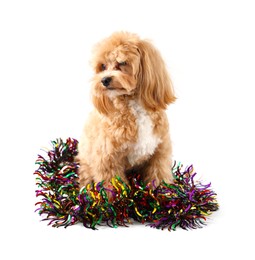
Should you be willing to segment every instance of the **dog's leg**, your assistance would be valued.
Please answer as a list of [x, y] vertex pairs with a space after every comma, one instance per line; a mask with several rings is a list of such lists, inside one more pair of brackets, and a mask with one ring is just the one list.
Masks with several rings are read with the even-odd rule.
[[109, 156], [104, 156], [98, 160], [98, 158], [94, 164], [93, 169], [93, 171], [96, 173], [93, 175], [93, 179], [95, 182], [99, 182], [103, 181], [103, 186], [107, 189], [111, 189], [108, 191], [106, 191], [108, 196], [109, 201], [113, 201], [114, 199], [112, 192], [110, 190], [114, 188], [113, 187], [112, 178], [119, 176], [123, 182], [124, 181], [128, 185], [128, 181], [126, 177], [124, 172], [125, 170], [125, 161], [119, 156], [107, 155]]
[[92, 170], [96, 172], [95, 173], [93, 177], [95, 182], [105, 181], [103, 182], [107, 185], [111, 184], [110, 183], [112, 178], [116, 176], [119, 176], [124, 182], [128, 182], [124, 173], [125, 169], [125, 164], [124, 159], [119, 156], [113, 155], [106, 155], [108, 156], [104, 156], [95, 162], [94, 161], [95, 164]]
[[173, 176], [171, 171], [172, 167], [172, 161], [171, 156], [172, 150], [170, 141], [168, 135], [159, 145], [156, 150], [152, 156], [145, 164], [143, 168], [143, 179], [145, 183], [153, 182], [157, 186], [163, 181], [170, 183], [173, 181]]
[[79, 184], [80, 188], [86, 186], [90, 183], [92, 183], [93, 179], [91, 175], [91, 170], [89, 166], [86, 162], [82, 161], [80, 161], [79, 164], [80, 164], [79, 169]]
[[111, 187], [111, 181], [113, 177], [118, 176], [125, 182], [128, 183], [127, 179], [124, 173], [125, 169], [125, 162], [124, 158], [117, 154], [108, 154], [104, 151], [101, 151], [101, 153], [94, 157], [94, 159], [91, 163], [90, 165], [82, 164], [81, 163], [79, 171], [80, 177], [80, 181], [84, 182], [83, 183], [83, 184], [87, 184], [93, 181], [97, 183], [97, 182], [101, 182], [103, 181], [105, 187]]
[[113, 177], [118, 176], [125, 182], [128, 183], [128, 181], [124, 173], [125, 171], [125, 160], [120, 157], [111, 155], [107, 155], [109, 156], [103, 156], [100, 158], [97, 157], [92, 163], [93, 164], [89, 165], [84, 161], [79, 161], [80, 165], [79, 170], [79, 179], [80, 187], [86, 186], [88, 184], [94, 181], [95, 182], [100, 182], [104, 181], [105, 186], [109, 186]]

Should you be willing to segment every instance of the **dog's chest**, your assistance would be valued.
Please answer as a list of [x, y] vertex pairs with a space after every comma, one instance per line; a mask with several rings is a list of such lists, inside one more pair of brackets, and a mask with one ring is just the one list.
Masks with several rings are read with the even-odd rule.
[[141, 105], [134, 101], [130, 101], [129, 105], [132, 113], [133, 113], [136, 119], [137, 129], [138, 127], [137, 139], [135, 143], [130, 145], [130, 152], [128, 156], [128, 160], [132, 167], [133, 166], [141, 162], [146, 159], [153, 154], [155, 150], [161, 141], [162, 140], [153, 133], [154, 125], [148, 113], [147, 112]]

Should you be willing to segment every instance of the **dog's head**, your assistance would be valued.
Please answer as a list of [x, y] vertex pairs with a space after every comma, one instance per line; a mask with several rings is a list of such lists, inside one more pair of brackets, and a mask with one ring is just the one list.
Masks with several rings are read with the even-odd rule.
[[158, 52], [151, 43], [140, 39], [137, 35], [125, 32], [118, 32], [109, 37], [97, 44], [94, 50], [94, 55], [92, 63], [95, 73], [93, 80], [93, 87], [92, 91], [94, 104], [100, 113], [107, 114], [114, 110], [113, 101], [115, 97], [126, 95], [135, 95], [143, 104], [146, 109], [155, 110], [166, 109], [167, 105], [175, 101], [172, 85], [163, 60]]

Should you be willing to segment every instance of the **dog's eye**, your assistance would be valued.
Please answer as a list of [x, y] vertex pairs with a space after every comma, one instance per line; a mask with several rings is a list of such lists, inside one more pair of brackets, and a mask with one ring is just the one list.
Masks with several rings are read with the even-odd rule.
[[118, 70], [121, 70], [121, 67], [123, 67], [127, 65], [128, 64], [124, 61], [125, 62], [118, 62], [116, 66], [117, 71]]
[[119, 66], [123, 66], [127, 65], [127, 62], [126, 61], [118, 63]]
[[107, 70], [106, 69], [106, 65], [105, 64], [101, 64], [101, 71]]

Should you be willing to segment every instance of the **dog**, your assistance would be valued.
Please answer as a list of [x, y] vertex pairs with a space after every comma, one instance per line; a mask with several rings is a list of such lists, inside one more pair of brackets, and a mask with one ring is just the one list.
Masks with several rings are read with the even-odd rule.
[[85, 186], [90, 183], [104, 181], [104, 185], [111, 185], [111, 179], [117, 175], [128, 184], [127, 174], [134, 170], [138, 171], [144, 183], [153, 183], [156, 187], [163, 181], [170, 183], [174, 180], [171, 173], [172, 161], [172, 147], [169, 132], [169, 125], [166, 113], [167, 106], [176, 100], [171, 80], [163, 60], [159, 52], [149, 41], [140, 39], [138, 35], [127, 32], [116, 32], [96, 45], [93, 52], [92, 64], [95, 74], [92, 80], [92, 100], [95, 108], [91, 113], [86, 123], [79, 142], [77, 159], [80, 165], [79, 170], [79, 182], [81, 187]]

